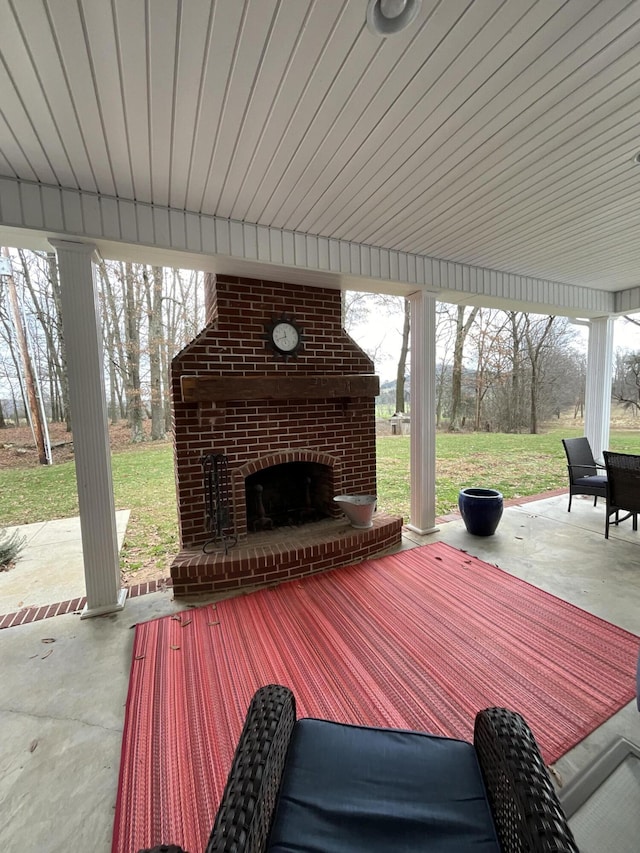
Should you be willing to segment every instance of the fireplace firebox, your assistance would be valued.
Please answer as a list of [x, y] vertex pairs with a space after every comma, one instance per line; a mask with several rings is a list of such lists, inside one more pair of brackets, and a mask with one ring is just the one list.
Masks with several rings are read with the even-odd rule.
[[247, 523], [250, 531], [258, 531], [280, 527], [290, 527], [313, 522], [330, 516], [329, 503], [333, 495], [332, 470], [329, 466], [306, 462], [291, 462], [269, 467], [249, 476], [245, 482], [247, 514]]

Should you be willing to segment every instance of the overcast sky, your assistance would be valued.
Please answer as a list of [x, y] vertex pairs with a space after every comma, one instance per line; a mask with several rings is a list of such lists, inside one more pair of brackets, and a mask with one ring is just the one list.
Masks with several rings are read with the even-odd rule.
[[[382, 382], [395, 379], [397, 364], [401, 342], [402, 318], [400, 314], [386, 316], [372, 312], [366, 322], [351, 329], [351, 335], [367, 352], [377, 352], [381, 355], [376, 359], [376, 370]], [[632, 351], [640, 350], [640, 326], [629, 322], [622, 318], [617, 318], [614, 325], [614, 350], [621, 348]], [[586, 351], [588, 336], [588, 327], [576, 324], [575, 328]], [[634, 316], [640, 323], [640, 314]]]

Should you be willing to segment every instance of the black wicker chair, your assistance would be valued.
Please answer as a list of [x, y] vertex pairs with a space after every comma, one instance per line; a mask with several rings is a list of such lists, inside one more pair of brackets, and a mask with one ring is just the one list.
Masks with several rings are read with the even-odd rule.
[[596, 506], [598, 497], [606, 497], [606, 475], [604, 467], [595, 462], [588, 438], [582, 437], [570, 439], [561, 439], [566, 453], [569, 478], [569, 500], [568, 511], [570, 512], [573, 495], [594, 495], [594, 506]]
[[[606, 505], [605, 538], [609, 538], [610, 516], [615, 515], [615, 525], [631, 517], [633, 522], [633, 530], [638, 531], [638, 513], [640, 513], [640, 456], [608, 451], [603, 452], [607, 474]], [[620, 517], [620, 512], [627, 512], [624, 516]]]
[[[452, 747], [456, 755], [450, 763], [451, 774], [460, 773], [458, 761], [461, 754], [481, 794], [469, 799], [465, 791], [445, 806], [445, 844], [438, 850], [466, 850], [470, 847], [457, 844], [459, 825], [462, 838], [474, 820], [457, 822], [457, 808], [479, 807], [489, 825], [488, 839], [470, 842], [474, 850], [498, 850], [502, 853], [579, 853], [532, 733], [523, 718], [517, 713], [496, 707], [479, 712], [475, 721], [474, 744], [399, 730], [372, 729], [311, 720], [296, 721], [295, 700], [290, 690], [277, 684], [258, 689], [251, 703], [205, 853], [265, 853], [270, 850], [293, 849], [282, 836], [283, 824], [298, 812], [297, 829], [292, 829], [290, 839], [296, 850], [397, 850], [418, 849], [428, 853], [432, 836], [437, 838], [443, 826], [432, 828], [430, 815], [441, 807], [440, 792], [448, 785], [447, 774], [429, 771], [430, 765], [418, 763], [420, 783], [407, 792], [406, 779], [398, 780], [388, 768], [393, 766], [395, 737], [402, 738], [403, 761], [421, 747], [420, 738], [435, 743], [436, 755]], [[309, 764], [309, 744], [324, 766], [342, 768], [349, 779], [354, 775], [348, 762], [360, 749], [364, 737], [372, 745], [379, 736], [384, 746], [369, 752], [364, 764], [385, 769], [383, 776], [374, 776], [373, 789], [388, 786], [392, 801], [389, 807], [384, 790], [381, 801], [388, 807], [388, 821], [377, 811], [361, 820], [363, 788], [356, 779], [356, 806], [343, 808], [340, 796], [346, 782], [339, 770], [330, 776], [339, 793], [328, 791], [329, 799], [338, 797], [338, 813], [323, 809], [324, 785], [318, 785]], [[347, 756], [328, 753], [314, 739], [323, 726], [345, 739], [353, 738]], [[405, 823], [396, 819], [398, 785], [412, 803]], [[319, 826], [322, 834], [307, 845], [307, 826]], [[308, 809], [305, 796], [320, 800], [320, 809]], [[433, 806], [426, 800], [425, 787], [436, 793]], [[354, 812], [365, 837], [353, 832]], [[308, 788], [299, 795], [295, 780], [303, 779]], [[417, 826], [422, 843], [410, 848]], [[290, 765], [302, 766], [302, 776], [296, 776]], [[300, 735], [305, 725], [311, 724], [311, 735]], [[423, 815], [419, 815], [421, 802], [427, 803]]]

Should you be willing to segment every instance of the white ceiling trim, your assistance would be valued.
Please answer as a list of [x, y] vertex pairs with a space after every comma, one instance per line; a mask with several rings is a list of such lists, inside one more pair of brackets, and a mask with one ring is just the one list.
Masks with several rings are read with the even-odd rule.
[[618, 291], [614, 295], [615, 299], [614, 304], [614, 314], [630, 314], [638, 311], [640, 304], [640, 287]]
[[277, 268], [321, 273], [341, 280], [342, 286], [357, 289], [379, 289], [380, 282], [402, 286], [405, 293], [420, 289], [438, 293], [442, 300], [514, 307], [537, 312], [590, 317], [609, 315], [618, 310], [632, 311], [640, 309], [640, 287], [618, 294], [411, 253], [365, 244], [239, 221], [32, 182], [0, 177], [0, 241], [5, 242], [2, 229], [22, 229], [51, 238], [91, 240], [108, 256], [122, 244], [122, 258], [127, 257], [126, 247], [136, 246], [176, 253], [174, 263], [180, 266], [182, 253], [201, 257], [200, 268], [226, 273], [232, 268], [240, 275], [242, 267], [227, 262], [248, 262], [254, 276], [262, 271], [262, 278], [274, 277]]

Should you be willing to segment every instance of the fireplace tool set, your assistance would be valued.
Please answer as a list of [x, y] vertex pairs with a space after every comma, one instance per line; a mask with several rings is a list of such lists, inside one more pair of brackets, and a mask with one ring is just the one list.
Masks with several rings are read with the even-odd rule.
[[231, 503], [229, 474], [227, 457], [222, 454], [207, 454], [202, 457], [201, 462], [203, 466], [206, 515], [206, 530], [213, 535], [203, 544], [203, 553], [211, 553], [214, 546], [222, 545], [226, 556], [229, 548], [237, 544], [237, 535], [235, 535], [231, 521]]

